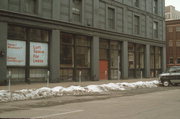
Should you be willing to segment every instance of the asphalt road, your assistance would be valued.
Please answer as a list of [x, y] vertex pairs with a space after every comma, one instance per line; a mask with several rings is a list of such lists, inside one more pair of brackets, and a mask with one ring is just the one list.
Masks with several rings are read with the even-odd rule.
[[104, 95], [77, 96], [69, 96], [52, 98], [39, 100], [27, 101], [16, 102], [8, 103], [0, 103], [0, 118], [28, 118], [57, 119], [180, 119], [180, 86], [177, 87], [170, 87], [166, 88], [162, 87], [147, 89], [139, 89], [128, 91], [124, 91], [112, 92], [108, 94]]

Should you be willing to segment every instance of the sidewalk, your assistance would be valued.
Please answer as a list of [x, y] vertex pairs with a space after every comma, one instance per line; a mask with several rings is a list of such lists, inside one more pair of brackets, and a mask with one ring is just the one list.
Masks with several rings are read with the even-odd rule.
[[[98, 85], [110, 83], [119, 83], [126, 82], [130, 83], [131, 82], [146, 81], [150, 81], [157, 80], [157, 78], [145, 78], [141, 79], [129, 79], [113, 80], [108, 80], [92, 81], [86, 81], [79, 83], [81, 82], [68, 82], [54, 83], [50, 83], [49, 86], [50, 88], [58, 86], [68, 87], [73, 85], [74, 86], [81, 86], [83, 87], [89, 85]], [[43, 87], [47, 87], [47, 83], [36, 83], [28, 84], [25, 83], [21, 84], [12, 84], [11, 87], [11, 91], [19, 90], [24, 89], [37, 89]], [[0, 90], [8, 90], [8, 86], [0, 86]]]

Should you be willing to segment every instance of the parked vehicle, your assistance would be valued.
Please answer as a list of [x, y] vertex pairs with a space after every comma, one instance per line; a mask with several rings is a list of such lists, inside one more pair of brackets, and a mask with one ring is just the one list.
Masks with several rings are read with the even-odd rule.
[[169, 67], [166, 72], [159, 75], [159, 80], [160, 84], [164, 85], [162, 86], [167, 86], [180, 84], [180, 66], [171, 66], [173, 67]]

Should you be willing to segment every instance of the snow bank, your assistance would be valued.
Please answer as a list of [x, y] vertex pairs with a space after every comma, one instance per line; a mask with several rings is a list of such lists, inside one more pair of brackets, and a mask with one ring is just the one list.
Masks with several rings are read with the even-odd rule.
[[70, 95], [79, 95], [96, 93], [100, 94], [105, 93], [111, 91], [119, 91], [135, 89], [140, 88], [148, 88], [157, 87], [158, 81], [156, 80], [152, 81], [147, 81], [145, 82], [141, 81], [133, 83], [125, 83], [127, 82], [121, 83], [113, 83], [98, 85], [90, 85], [85, 87], [77, 86], [71, 86], [66, 88], [61, 86], [59, 86], [52, 88], [44, 87], [37, 89], [28, 89], [18, 90], [10, 93], [9, 91], [5, 90], [0, 90], [0, 102], [5, 102], [19, 100], [37, 99], [42, 98], [57, 96]]

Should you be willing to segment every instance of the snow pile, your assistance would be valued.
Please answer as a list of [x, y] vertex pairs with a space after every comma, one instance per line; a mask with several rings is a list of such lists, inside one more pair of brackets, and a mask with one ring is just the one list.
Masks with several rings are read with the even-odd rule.
[[98, 85], [90, 85], [85, 87], [77, 86], [71, 86], [66, 88], [61, 86], [59, 86], [52, 88], [44, 87], [37, 89], [28, 89], [18, 90], [10, 93], [9, 91], [5, 90], [0, 90], [0, 102], [5, 102], [9, 101], [22, 100], [33, 99], [37, 99], [41, 98], [57, 96], [70, 95], [75, 95], [92, 94], [94, 93], [101, 94], [111, 91], [118, 91], [129, 90], [139, 88], [148, 88], [157, 87], [158, 83], [157, 79], [153, 81], [147, 81], [145, 82], [141, 81], [133, 83], [113, 83]]

